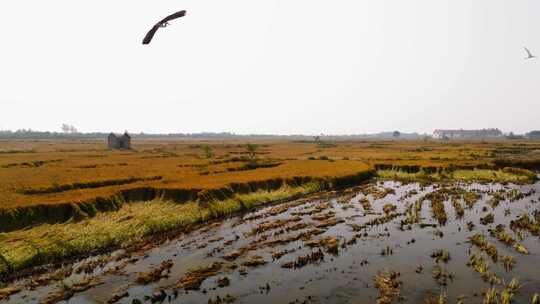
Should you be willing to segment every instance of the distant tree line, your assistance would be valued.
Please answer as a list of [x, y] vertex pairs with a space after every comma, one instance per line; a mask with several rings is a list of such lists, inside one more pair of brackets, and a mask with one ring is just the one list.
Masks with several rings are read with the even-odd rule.
[[68, 132], [57, 132], [41, 131], [37, 131], [29, 129], [20, 129], [15, 131], [7, 130], [0, 130], [0, 139], [44, 139], [67, 138], [104, 138], [109, 134], [105, 133], [88, 133]]
[[[431, 134], [405, 133], [398, 131], [367, 134], [335, 135], [318, 135], [314, 136], [297, 134], [289, 135], [255, 134], [237, 134], [230, 132], [212, 132], [153, 134], [140, 132], [141, 133], [129, 133], [133, 138], [137, 138], [190, 139], [241, 139], [245, 140], [268, 139], [281, 139], [304, 142], [315, 142], [321, 144], [327, 143], [331, 141], [341, 141], [371, 139], [398, 139], [424, 140], [427, 138], [431, 138]], [[77, 139], [106, 139], [110, 132], [92, 132], [86, 133], [80, 132], [72, 125], [66, 124], [62, 124], [59, 132], [42, 131], [38, 131], [30, 129], [6, 130], [0, 130], [0, 139], [60, 139], [64, 138]], [[527, 138], [532, 139], [540, 139], [540, 131], [532, 131], [524, 135], [516, 135], [512, 133], [505, 137], [511, 139]]]
[[[208, 139], [242, 139], [246, 140], [267, 139], [282, 139], [296, 141], [301, 141], [318, 142], [323, 143], [329, 141], [368, 139], [388, 139], [395, 138], [393, 132], [385, 132], [373, 134], [334, 135], [325, 135], [315, 136], [297, 134], [289, 135], [255, 134], [237, 134], [229, 132], [212, 132], [190, 133], [173, 133], [163, 134], [135, 133], [129, 132], [133, 138], [163, 138]], [[85, 139], [104, 139], [108, 136], [110, 132], [91, 132], [87, 133], [79, 132], [73, 125], [63, 124], [60, 132], [40, 131], [29, 129], [20, 129], [15, 131], [9, 130], [0, 130], [0, 139], [47, 139], [70, 138], [74, 139], [78, 138]], [[422, 139], [425, 134], [411, 133], [401, 133], [399, 137], [403, 139]]]

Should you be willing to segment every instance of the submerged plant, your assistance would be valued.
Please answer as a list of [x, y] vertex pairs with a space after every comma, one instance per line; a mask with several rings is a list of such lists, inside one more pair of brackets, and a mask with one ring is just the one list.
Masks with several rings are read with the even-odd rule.
[[501, 304], [510, 304], [514, 295], [515, 295], [521, 286], [518, 281], [517, 279], [513, 278], [500, 293], [501, 298], [500, 301]]
[[470, 210], [474, 205], [475, 203], [481, 199], [481, 195], [475, 192], [469, 191], [467, 191], [463, 193], [462, 197], [467, 205]]
[[386, 256], [391, 255], [393, 254], [393, 250], [388, 246], [384, 248], [383, 248], [381, 252], [381, 256]]
[[436, 218], [440, 225], [445, 225], [447, 221], [447, 217], [443, 202], [437, 201], [436, 201], [431, 203], [433, 215]]
[[173, 264], [172, 260], [166, 260], [168, 261], [163, 261], [160, 266], [150, 270], [151, 271], [145, 272], [139, 272], [136, 279], [137, 283], [144, 284], [146, 284], [157, 281], [163, 277], [167, 277], [173, 265]]
[[407, 225], [415, 224], [420, 222], [421, 216], [421, 212], [423, 201], [423, 200], [419, 199], [421, 200], [416, 200], [414, 204], [409, 205], [406, 211], [407, 217], [402, 222], [402, 226]]
[[512, 270], [516, 262], [516, 261], [515, 257], [508, 255], [502, 255], [501, 257], [503, 265], [506, 271], [508, 271]]
[[367, 222], [366, 225], [371, 226], [373, 226], [385, 224], [391, 221], [399, 215], [398, 213], [391, 213], [373, 219]]
[[439, 294], [441, 295], [436, 296], [430, 295], [424, 300], [424, 304], [447, 304], [447, 295], [444, 293]]
[[385, 214], [389, 214], [397, 209], [397, 208], [394, 204], [388, 203], [383, 206], [383, 211]]
[[459, 201], [454, 197], [453, 199], [452, 197], [452, 204], [456, 213], [456, 219], [459, 219], [463, 217], [464, 215], [464, 210]]
[[431, 203], [432, 214], [434, 218], [438, 221], [440, 225], [445, 225], [447, 221], [447, 215], [444, 206], [444, 201], [446, 201], [453, 192], [451, 189], [443, 188], [427, 194], [420, 200], [429, 200]]
[[481, 277], [484, 281], [489, 283], [493, 285], [496, 284], [500, 284], [501, 280], [494, 274], [489, 271], [489, 265], [484, 259], [481, 254], [477, 253], [473, 253], [469, 258], [469, 262], [468, 260], [467, 266], [472, 267], [476, 272], [480, 274]]
[[503, 194], [499, 192], [496, 192], [492, 194], [492, 196], [487, 203], [494, 209], [499, 205], [499, 203], [505, 199]]
[[441, 262], [447, 263], [450, 259], [450, 253], [445, 249], [437, 249], [439, 250], [435, 250], [431, 255], [431, 257], [436, 259], [436, 262], [443, 261]]
[[375, 287], [379, 290], [379, 295], [377, 299], [377, 304], [390, 304], [396, 299], [400, 298], [400, 288], [402, 284], [400, 280], [400, 273], [393, 271], [384, 271], [378, 273], [374, 278], [374, 283]]
[[17, 287], [6, 287], [4, 288], [0, 288], [0, 301], [7, 299], [9, 299], [10, 296], [17, 293], [21, 291], [21, 288]]
[[446, 286], [447, 285], [449, 280], [453, 282], [454, 275], [450, 273], [444, 269], [438, 264], [436, 264], [433, 269], [432, 272], [432, 277], [436, 280], [438, 284], [442, 286]]
[[496, 289], [494, 288], [488, 289], [485, 293], [483, 301], [483, 304], [497, 304], [498, 300], [498, 293]]
[[498, 252], [496, 248], [493, 244], [489, 243], [482, 234], [476, 234], [469, 238], [470, 242], [478, 247], [484, 251], [491, 257], [494, 262], [496, 262], [498, 258]]
[[540, 222], [531, 219], [528, 214], [524, 214], [521, 216], [516, 220], [511, 221], [510, 226], [510, 228], [514, 231], [526, 230], [527, 231], [533, 235], [538, 236], [540, 236]]
[[358, 202], [360, 202], [365, 212], [368, 212], [372, 210], [372, 206], [368, 198], [364, 197]]
[[204, 266], [189, 270], [178, 282], [175, 286], [180, 289], [191, 290], [198, 290], [203, 281], [212, 276], [216, 275], [221, 269], [223, 264], [219, 262], [215, 262], [211, 264]]
[[498, 225], [495, 229], [491, 231], [492, 236], [496, 237], [498, 240], [507, 245], [511, 247], [518, 252], [522, 254], [526, 255], [530, 254], [526, 247], [515, 240], [510, 234], [506, 232], [503, 225]]
[[482, 225], [486, 225], [491, 224], [494, 222], [494, 217], [493, 213], [490, 213], [485, 216], [481, 218], [480, 217], [480, 222]]

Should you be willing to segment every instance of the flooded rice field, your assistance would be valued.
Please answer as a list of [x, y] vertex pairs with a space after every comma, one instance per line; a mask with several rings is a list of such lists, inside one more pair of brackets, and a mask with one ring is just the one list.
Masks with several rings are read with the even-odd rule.
[[[92, 257], [49, 273], [17, 282], [11, 287], [3, 290], [4, 303], [286, 303], [447, 303], [479, 303], [508, 303], [501, 299], [510, 297], [516, 303], [530, 303], [535, 293], [540, 292], [540, 194], [540, 183], [532, 185], [469, 184], [423, 185], [416, 183], [378, 182], [339, 192], [324, 193], [304, 199], [267, 207], [218, 222], [134, 252], [117, 251], [107, 255]], [[491, 296], [500, 299], [496, 302], [484, 302]]]

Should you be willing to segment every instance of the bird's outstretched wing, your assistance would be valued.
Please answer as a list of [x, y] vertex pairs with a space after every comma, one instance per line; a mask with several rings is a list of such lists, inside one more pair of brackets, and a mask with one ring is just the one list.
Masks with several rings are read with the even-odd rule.
[[154, 36], [158, 29], [168, 22], [175, 19], [185, 16], [186, 12], [185, 10], [182, 10], [166, 17], [154, 25], [150, 30], [145, 36], [142, 43], [145, 44], [149, 44]]
[[186, 12], [185, 10], [182, 10], [166, 17], [158, 23], [161, 24], [162, 24], [175, 19], [185, 16]]
[[530, 51], [527, 47], [524, 47], [525, 51], [527, 52], [528, 58], [530, 58], [534, 57]]
[[158, 24], [159, 25], [154, 25], [150, 30], [145, 36], [142, 43], [145, 44], [145, 45], [150, 43], [153, 37], [159, 28], [161, 26]]

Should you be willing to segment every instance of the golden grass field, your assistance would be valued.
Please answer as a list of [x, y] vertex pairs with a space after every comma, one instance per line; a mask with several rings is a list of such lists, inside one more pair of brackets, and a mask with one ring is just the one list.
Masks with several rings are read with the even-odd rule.
[[[0, 153], [0, 193], [1, 197], [0, 208], [10, 208], [40, 204], [84, 201], [97, 196], [112, 195], [120, 190], [138, 187], [142, 185], [164, 188], [206, 189], [222, 187], [233, 182], [239, 183], [276, 178], [285, 178], [295, 176], [311, 176], [315, 177], [347, 175], [368, 169], [368, 164], [360, 159], [345, 161], [341, 160], [345, 155], [353, 156], [355, 152], [347, 154], [346, 147], [335, 149], [318, 149], [312, 144], [260, 143], [256, 158], [282, 163], [278, 167], [241, 171], [227, 171], [227, 169], [241, 167], [245, 162], [231, 161], [232, 158], [246, 156], [243, 142], [210, 142], [216, 156], [207, 160], [198, 146], [201, 142], [175, 142], [153, 141], [135, 142], [133, 151], [110, 151], [104, 148], [106, 143], [99, 141], [93, 142], [45, 141], [42, 142], [0, 142], [0, 150], [35, 151], [30, 153]], [[143, 178], [160, 176], [159, 180], [136, 182], [122, 185], [101, 187], [90, 189], [77, 189], [57, 193], [34, 195], [23, 194], [24, 190], [46, 188], [55, 185], [124, 179], [129, 178]], [[308, 156], [327, 155], [337, 160], [335, 162], [323, 161], [309, 161]], [[24, 163], [45, 161], [40, 167], [25, 166]]]
[[[498, 157], [513, 156], [517, 153], [538, 154], [540, 143], [529, 142], [511, 143], [448, 143], [413, 141], [385, 141], [339, 142], [335, 146], [325, 147], [316, 143], [267, 141], [258, 142], [257, 159], [279, 163], [276, 167], [242, 171], [227, 171], [242, 166], [245, 162], [233, 160], [246, 155], [245, 141], [157, 141], [147, 140], [134, 142], [134, 151], [108, 151], [104, 141], [46, 140], [41, 141], [0, 141], [0, 210], [38, 204], [50, 204], [85, 201], [94, 197], [112, 195], [121, 190], [144, 186], [177, 189], [198, 189], [219, 188], [234, 182], [239, 183], [276, 178], [287, 178], [297, 176], [328, 177], [349, 175], [371, 168], [377, 164], [412, 165], [446, 167], [452, 164], [471, 166], [491, 163]], [[25, 194], [24, 190], [33, 190], [68, 184], [110, 181], [134, 178], [144, 178], [161, 177], [157, 179], [86, 189], [74, 189], [55, 193]], [[213, 148], [215, 156], [210, 159], [205, 158], [200, 146], [207, 143]], [[330, 160], [317, 160], [324, 155]]]
[[[133, 150], [117, 151], [107, 150], [105, 140], [78, 140], [0, 141], [0, 222], [0, 267], [0, 273], [14, 271], [71, 256], [82, 255], [104, 248], [129, 245], [144, 237], [202, 222], [262, 204], [328, 189], [321, 181], [337, 182], [352, 177], [354, 181], [365, 180], [377, 172], [380, 178], [395, 179], [465, 180], [511, 182], [528, 182], [537, 176], [530, 171], [508, 167], [538, 168], [540, 161], [540, 143], [527, 141], [475, 142], [402, 141], [301, 142], [264, 140], [250, 141], [258, 145], [255, 156], [251, 158], [246, 148], [247, 141], [141, 140], [134, 139]], [[170, 200], [156, 194], [149, 196], [141, 195], [130, 201], [147, 200], [146, 204], [125, 204], [127, 200], [122, 200], [113, 208], [99, 211], [115, 211], [102, 213], [84, 206], [85, 203], [99, 204], [101, 198], [111, 198], [123, 192], [138, 189], [156, 189], [197, 193], [182, 200]], [[279, 179], [283, 181], [302, 177], [294, 183], [282, 183], [273, 188], [257, 187], [219, 198], [219, 202], [209, 196], [210, 204], [200, 204], [205, 192], [214, 189], [229, 189], [233, 183], [240, 185]], [[214, 155], [208, 158], [200, 146], [209, 144]], [[69, 206], [69, 212], [52, 208], [55, 206]], [[246, 164], [255, 163], [265, 165], [246, 169]], [[77, 212], [79, 204], [84, 211]]]

